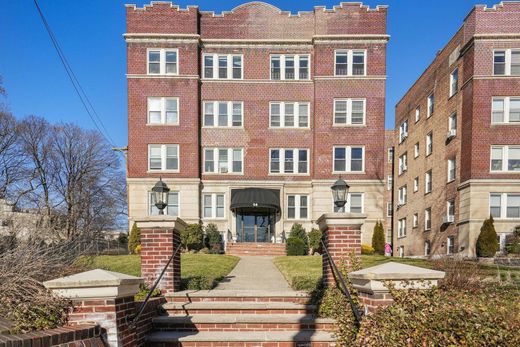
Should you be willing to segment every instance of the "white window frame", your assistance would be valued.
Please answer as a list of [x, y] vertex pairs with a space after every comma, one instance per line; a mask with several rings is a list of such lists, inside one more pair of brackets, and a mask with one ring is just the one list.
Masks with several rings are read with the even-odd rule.
[[[202, 106], [202, 120], [204, 128], [244, 128], [244, 101], [203, 101]], [[228, 120], [226, 126], [222, 126], [218, 125], [219, 111], [219, 104], [226, 103], [227, 105], [227, 112]], [[241, 104], [241, 126], [233, 126], [233, 104]], [[214, 125], [207, 125], [205, 118], [205, 109], [207, 104], [213, 104], [213, 115]]]
[[[148, 171], [151, 172], [171, 172], [176, 173], [180, 172], [180, 145], [178, 144], [148, 144]], [[151, 169], [150, 164], [151, 152], [151, 148], [154, 146], [161, 146], [161, 169], [159, 170], [155, 169]], [[167, 151], [167, 147], [171, 147], [169, 146], [175, 146], [177, 149], [177, 169], [166, 169], [167, 155], [166, 157]]]
[[491, 196], [495, 195], [499, 195], [500, 197], [500, 216], [496, 216], [492, 218], [500, 220], [520, 220], [520, 216], [519, 218], [513, 217], [507, 217], [508, 202], [509, 196], [520, 196], [520, 193], [514, 192], [492, 192], [489, 194], [488, 207], [489, 215], [491, 215]]
[[[339, 77], [350, 77], [363, 76], [367, 76], [367, 49], [339, 49], [335, 50], [334, 57], [334, 76]], [[353, 75], [353, 57], [354, 53], [359, 53], [362, 52], [364, 56], [364, 74], [360, 75]], [[337, 62], [337, 57], [338, 53], [342, 54], [347, 53], [347, 74], [337, 74], [337, 68], [336, 70]]]
[[448, 130], [457, 130], [457, 114], [458, 113], [454, 112], [448, 117]]
[[414, 146], [414, 159], [419, 157], [420, 153], [420, 144], [418, 141]]
[[[512, 122], [510, 121], [511, 99], [515, 99], [520, 100], [520, 96], [502, 96], [498, 97], [492, 97], [491, 106], [491, 124], [520, 124], [520, 121], [516, 122], [516, 121]], [[494, 108], [493, 110], [494, 102], [497, 101], [503, 101], [504, 108], [503, 111], [503, 122], [494, 122], [493, 120], [493, 116]]]
[[[226, 194], [221, 192], [217, 193], [212, 193], [206, 192], [202, 194], [202, 218], [205, 220], [225, 220], [226, 218]], [[218, 218], [217, 214], [217, 196], [222, 196], [223, 198], [223, 216]], [[205, 205], [206, 201], [205, 200], [205, 196], [211, 196], [211, 216], [206, 218], [205, 213], [205, 209], [207, 206]]]
[[392, 202], [387, 202], [386, 211], [386, 217], [391, 217], [393, 214], [393, 207]]
[[[455, 249], [454, 244], [455, 243], [454, 236], [448, 236], [446, 240], [446, 254], [448, 255], [453, 254], [455, 253]], [[450, 249], [453, 248], [453, 252], [450, 252]]]
[[[147, 48], [146, 59], [146, 65], [147, 75], [154, 76], [167, 75], [165, 76], [172, 75], [179, 75], [180, 66], [179, 61], [179, 50], [176, 48]], [[150, 73], [149, 64], [149, 51], [159, 51], [160, 55], [159, 63], [160, 65], [160, 73]], [[166, 73], [166, 52], [176, 52], [176, 73]]]
[[405, 186], [401, 186], [398, 191], [398, 204], [401, 205], [405, 205], [407, 202], [407, 185], [403, 185]]
[[[449, 97], [451, 97], [455, 95], [458, 91], [459, 77], [458, 72], [458, 68], [455, 68], [450, 74], [450, 80], [449, 93]], [[454, 77], [456, 73], [457, 78], [455, 79]], [[455, 82], [455, 86], [454, 84]]]
[[389, 149], [388, 147], [387, 156], [387, 161], [388, 163], [392, 163], [394, 159], [395, 151], [396, 150], [392, 147], [390, 147]]
[[[243, 54], [230, 54], [208, 53], [204, 53], [202, 59], [203, 68], [202, 69], [202, 78], [208, 80], [206, 79], [225, 80], [242, 80], [244, 76], [244, 59]], [[224, 56], [228, 57], [227, 58], [227, 71], [226, 78], [219, 78], [219, 58]], [[240, 78], [233, 78], [233, 57], [241, 57], [241, 74]], [[212, 62], [213, 76], [211, 77], [205, 77], [205, 72], [206, 66], [205, 57], [212, 56], [213, 60]]]
[[[269, 129], [279, 129], [283, 128], [296, 129], [310, 129], [310, 102], [285, 101], [269, 101]], [[286, 104], [294, 104], [294, 114], [293, 112], [294, 126], [285, 126], [285, 114]], [[278, 104], [280, 108], [280, 126], [272, 126], [272, 105]], [[300, 115], [299, 113], [300, 109], [300, 105], [304, 105], [307, 106], [307, 126], [300, 126]]]
[[[337, 146], [333, 146], [333, 150], [332, 157], [333, 155], [332, 166], [332, 173], [338, 173], [361, 174], [365, 174], [365, 145], [343, 146], [339, 145]], [[362, 148], [362, 171], [351, 171], [352, 157], [352, 148]], [[335, 171], [335, 163], [336, 159], [335, 154], [336, 149], [340, 149], [341, 148], [345, 149], [345, 171]]]
[[393, 175], [387, 175], [387, 189], [388, 191], [392, 190], [393, 184]]
[[[453, 200], [448, 200], [446, 204], [446, 208], [447, 208], [446, 212], [446, 216], [448, 217], [452, 216], [453, 217], [452, 220], [456, 219], [455, 218], [455, 201]], [[453, 206], [453, 214], [450, 214], [450, 206]]]
[[406, 152], [399, 156], [398, 163], [398, 174], [400, 175], [407, 171], [407, 162], [408, 164], [407, 157], [407, 152]]
[[[490, 173], [509, 173], [520, 174], [520, 170], [516, 171], [512, 170], [508, 170], [509, 158], [509, 150], [512, 148], [520, 150], [520, 145], [492, 145], [490, 151]], [[502, 152], [502, 169], [500, 170], [493, 170], [492, 164], [493, 158], [492, 154], [494, 148], [501, 148]]]
[[[365, 209], [364, 208], [364, 193], [358, 192], [351, 192], [353, 193], [348, 193], [347, 197], [347, 201], [345, 205], [343, 207], [339, 208], [335, 206], [333, 199], [331, 200], [332, 206], [332, 211], [336, 213], [364, 213]], [[352, 199], [352, 195], [358, 195], [360, 196], [361, 204], [361, 212], [352, 212], [351, 209], [352, 205], [351, 204]]]
[[408, 120], [406, 120], [402, 122], [399, 128], [399, 143], [402, 143], [408, 136]]
[[[298, 80], [302, 80], [306, 81], [310, 80], [311, 74], [311, 58], [310, 54], [270, 54], [269, 62], [269, 66], [270, 80], [275, 81], [285, 80], [289, 81]], [[294, 79], [285, 79], [285, 64], [287, 55], [294, 57]], [[271, 63], [273, 57], [279, 57], [280, 61], [280, 79], [274, 79], [272, 75]], [[300, 79], [300, 57], [307, 57], [308, 65], [308, 77], [305, 79]]]
[[[290, 221], [298, 220], [302, 220], [306, 221], [311, 219], [310, 214], [311, 210], [310, 205], [310, 196], [307, 194], [287, 194], [286, 197], [286, 205], [285, 203], [287, 220], [292, 220]], [[289, 206], [288, 204], [289, 200], [289, 196], [294, 196], [295, 198], [295, 217], [290, 219], [289, 214]], [[305, 218], [301, 218], [301, 197], [306, 195], [307, 199], [307, 217]]]
[[[168, 200], [169, 204], [165, 207], [164, 212], [165, 216], [166, 215], [177, 217], [181, 217], [181, 202], [180, 198], [181, 196], [179, 191], [170, 191], [169, 194], [177, 194], [177, 206], [178, 214], [176, 215], [171, 215], [168, 213], [170, 205], [171, 206], [175, 206], [174, 204], [170, 204], [171, 200], [170, 197]], [[149, 191], [148, 194], [148, 214], [149, 216], [153, 216], [157, 215], [152, 213], [153, 209], [152, 202], [152, 195], [155, 194], [151, 191]]]
[[[244, 149], [239, 147], [203, 147], [203, 174], [224, 175], [243, 175], [244, 171]], [[219, 150], [227, 150], [227, 161], [228, 173], [220, 172], [219, 163]], [[232, 171], [233, 167], [233, 150], [241, 150], [241, 172], [236, 172]], [[206, 159], [206, 150], [213, 150], [213, 155], [214, 171], [210, 172], [206, 171], [206, 165], [205, 167]]]
[[414, 193], [418, 191], [419, 189], [419, 184], [420, 184], [419, 180], [419, 176], [418, 176], [414, 178], [414, 184], [413, 191]]
[[[334, 100], [333, 107], [333, 126], [337, 127], [354, 126], [366, 126], [366, 98], [339, 98]], [[352, 102], [359, 102], [360, 100], [363, 104], [363, 119], [362, 123], [358, 123], [354, 124], [352, 122]], [[346, 123], [336, 123], [336, 107], [338, 102], [346, 102]]]
[[398, 238], [402, 238], [406, 237], [407, 233], [406, 226], [406, 217], [398, 220]]
[[[310, 161], [309, 154], [310, 152], [308, 148], [269, 148], [269, 175], [286, 175], [293, 176], [304, 175], [309, 175], [310, 169]], [[288, 150], [293, 151], [293, 173], [285, 172], [285, 151]], [[280, 172], [272, 172], [271, 163], [271, 152], [278, 149], [279, 153], [279, 162]], [[303, 173], [297, 172], [299, 167], [299, 151], [306, 151], [307, 155], [306, 172]]]
[[433, 114], [435, 111], [435, 97], [434, 93], [430, 93], [427, 98], [427, 118], [430, 118]]
[[[520, 48], [513, 48], [509, 49], [494, 49], [492, 58], [493, 74], [495, 76], [520, 76], [518, 75], [512, 75], [511, 73], [512, 53], [513, 52], [515, 52], [520, 51]], [[494, 59], [495, 57], [495, 53], [499, 51], [504, 51], [505, 53], [505, 69], [504, 74], [496, 74], [495, 71], [495, 63]]]
[[[431, 207], [424, 209], [424, 230], [427, 231], [431, 230], [432, 224], [432, 212]], [[430, 225], [428, 227], [428, 221]]]
[[425, 194], [428, 194], [432, 192], [433, 188], [433, 184], [432, 180], [433, 178], [432, 174], [432, 170], [430, 170], [425, 173]]
[[428, 156], [432, 154], [433, 152], [433, 132], [429, 132], [426, 136], [426, 142], [425, 155]]
[[[447, 162], [447, 182], [449, 183], [454, 181], [456, 177], [456, 158], [449, 158]], [[453, 177], [451, 176], [451, 172], [453, 172]]]
[[418, 213], [414, 213], [413, 215], [412, 222], [412, 227], [413, 229], [418, 228]]
[[[179, 125], [179, 117], [180, 119], [179, 110], [179, 97], [147, 97], [147, 125], [157, 126], [164, 125]], [[150, 101], [154, 99], [158, 99], [161, 105], [160, 109], [161, 115], [161, 121], [158, 123], [150, 123]], [[167, 122], [166, 111], [166, 102], [170, 100], [176, 100], [176, 110], [177, 118], [176, 122], [170, 123]]]
[[420, 106], [417, 106], [415, 110], [415, 123], [417, 123], [420, 119]]

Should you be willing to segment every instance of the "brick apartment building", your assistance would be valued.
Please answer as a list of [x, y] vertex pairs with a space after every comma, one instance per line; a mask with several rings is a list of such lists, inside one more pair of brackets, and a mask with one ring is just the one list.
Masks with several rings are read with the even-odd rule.
[[396, 122], [395, 177], [394, 254], [408, 256], [455, 254], [474, 257], [476, 240], [484, 220], [492, 214], [502, 247], [506, 236], [520, 221], [520, 2], [504, 2], [491, 8], [481, 5], [476, 6], [466, 17], [462, 26], [396, 106]]
[[157, 214], [149, 193], [160, 176], [172, 190], [166, 214], [178, 216], [187, 222], [215, 223], [221, 231], [228, 231], [237, 242], [264, 242], [279, 241], [283, 232], [288, 232], [294, 223], [302, 223], [309, 231], [321, 214], [335, 211], [330, 187], [340, 175], [351, 187], [346, 212], [367, 214], [361, 242], [370, 243], [374, 223], [386, 217], [386, 205], [382, 198], [385, 191], [385, 133], [384, 126], [387, 34], [386, 27], [387, 7], [370, 8], [359, 3], [342, 3], [332, 9], [317, 7], [310, 11], [291, 14], [266, 3], [254, 2], [244, 4], [221, 14], [200, 11], [197, 6], [184, 9], [170, 3], [153, 2], [141, 8], [127, 4], [127, 33], [128, 127], [129, 131], [128, 160], [129, 223]]

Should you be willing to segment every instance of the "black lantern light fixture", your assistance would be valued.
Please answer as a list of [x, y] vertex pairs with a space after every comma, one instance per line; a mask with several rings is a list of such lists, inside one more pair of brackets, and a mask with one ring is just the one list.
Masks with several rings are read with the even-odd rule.
[[169, 192], [170, 190], [166, 184], [162, 181], [162, 177], [155, 185], [152, 189], [155, 201], [155, 205], [158, 209], [159, 211], [159, 215], [164, 215], [164, 209], [167, 207], [168, 203]]
[[340, 208], [344, 207], [347, 202], [348, 191], [350, 187], [349, 186], [345, 181], [341, 179], [341, 175], [339, 178], [331, 187], [332, 192], [335, 206], [339, 207]]

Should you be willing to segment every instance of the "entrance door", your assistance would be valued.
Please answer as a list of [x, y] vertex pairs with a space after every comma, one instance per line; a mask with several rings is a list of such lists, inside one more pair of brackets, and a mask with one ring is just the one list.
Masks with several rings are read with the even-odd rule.
[[237, 239], [238, 242], [271, 242], [271, 237], [275, 235], [274, 231], [275, 215], [270, 213], [237, 213], [236, 221]]

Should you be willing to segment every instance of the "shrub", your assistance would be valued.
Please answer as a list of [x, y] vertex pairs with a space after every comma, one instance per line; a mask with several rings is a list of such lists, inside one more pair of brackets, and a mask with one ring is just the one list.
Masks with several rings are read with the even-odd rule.
[[286, 246], [286, 251], [288, 256], [301, 256], [306, 255], [307, 248], [303, 241], [299, 238], [295, 237], [290, 237], [287, 239]]
[[181, 246], [187, 251], [197, 251], [203, 248], [203, 240], [204, 236], [202, 226], [196, 222], [192, 224], [188, 224], [185, 229], [180, 232]]
[[140, 244], [136, 246], [135, 249], [135, 254], [140, 254], [141, 252], [142, 247]]
[[305, 229], [301, 224], [297, 223], [295, 223], [291, 228], [290, 235], [289, 233], [289, 238], [296, 238], [301, 239], [304, 245], [305, 251], [306, 252], [302, 255], [307, 255], [308, 253], [309, 246], [309, 242], [307, 234]]
[[313, 254], [317, 252], [320, 253], [322, 252], [322, 246], [321, 241], [322, 237], [322, 233], [319, 229], [313, 228], [308, 234], [308, 240], [311, 253], [309, 254]]
[[488, 271], [484, 270], [477, 262], [465, 261], [445, 257], [434, 261], [433, 263], [433, 267], [438, 270], [443, 271], [447, 274], [445, 276], [439, 283], [439, 287], [446, 289], [456, 289], [470, 292], [474, 289], [479, 287], [483, 279], [489, 275]]
[[508, 236], [508, 238], [506, 238], [506, 249], [507, 253], [512, 254], [520, 254], [520, 226], [519, 226], [515, 228], [513, 235]]
[[494, 222], [492, 217], [490, 215], [490, 218], [485, 220], [482, 227], [481, 226], [481, 231], [476, 244], [476, 252], [479, 257], [493, 257], [499, 249], [499, 245], [497, 239], [497, 235], [494, 226]]
[[182, 290], [209, 290], [213, 288], [216, 283], [215, 279], [205, 276], [193, 276], [186, 278], [181, 278], [180, 286]]
[[141, 244], [141, 233], [139, 228], [138, 228], [136, 223], [134, 221], [134, 223], [131, 230], [130, 235], [128, 239], [128, 249], [129, 253], [134, 254], [135, 254], [136, 250], [136, 247]]
[[384, 255], [385, 245], [385, 240], [384, 229], [382, 224], [379, 220], [374, 227], [374, 229], [372, 239], [372, 247], [377, 254]]
[[209, 249], [210, 253], [215, 253], [217, 254], [221, 252], [222, 246], [222, 238], [218, 229], [216, 225], [212, 223], [209, 223], [205, 228], [206, 238], [206, 242], [207, 246]]
[[361, 254], [366, 255], [370, 255], [374, 254], [375, 251], [373, 247], [369, 245], [363, 244], [361, 244]]
[[[150, 291], [150, 289], [143, 283], [141, 283], [139, 287], [139, 291], [134, 297], [135, 300], [138, 301], [144, 301]], [[150, 297], [157, 297], [161, 295], [161, 291], [160, 290], [156, 288], [152, 293]]]

